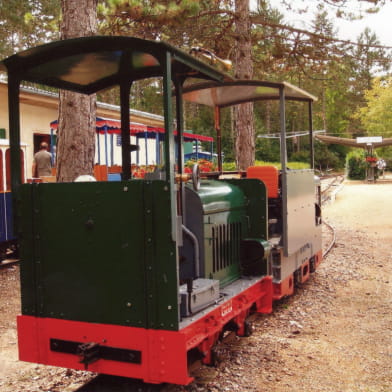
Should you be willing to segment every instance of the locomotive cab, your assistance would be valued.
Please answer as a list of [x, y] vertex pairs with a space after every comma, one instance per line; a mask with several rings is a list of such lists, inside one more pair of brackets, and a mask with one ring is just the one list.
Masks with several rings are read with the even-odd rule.
[[[222, 173], [222, 162], [220, 158], [221, 109], [227, 107], [245, 102], [252, 102], [270, 100], [279, 100], [279, 131], [276, 138], [280, 140], [280, 170], [272, 166], [259, 166], [249, 167], [244, 175], [247, 179], [254, 178], [266, 184], [268, 196], [267, 204], [268, 224], [268, 231], [264, 237], [269, 243], [271, 247], [271, 254], [269, 268], [273, 277], [274, 299], [279, 299], [285, 296], [293, 294], [295, 285], [305, 282], [321, 261], [321, 213], [319, 199], [315, 202], [315, 191], [317, 187], [314, 177], [312, 115], [312, 103], [317, 98], [303, 90], [285, 82], [279, 83], [249, 80], [227, 82], [220, 84], [212, 82], [207, 82], [185, 88], [183, 96], [186, 101], [213, 107], [215, 117], [215, 125], [218, 141], [218, 170]], [[308, 103], [310, 159], [310, 168], [302, 170], [290, 170], [287, 166], [287, 161], [285, 105], [286, 100], [299, 101]]]

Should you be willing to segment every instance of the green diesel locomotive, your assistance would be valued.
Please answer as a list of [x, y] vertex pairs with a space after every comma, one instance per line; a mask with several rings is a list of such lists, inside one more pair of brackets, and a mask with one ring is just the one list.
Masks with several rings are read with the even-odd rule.
[[[321, 260], [321, 232], [319, 208], [315, 202], [314, 170], [292, 171], [286, 168], [284, 104], [286, 99], [301, 100], [311, 104], [315, 97], [288, 84], [237, 81], [168, 44], [129, 37], [88, 37], [51, 43], [22, 52], [2, 61], [0, 69], [8, 73], [12, 174], [16, 233], [20, 244], [22, 311], [18, 319], [18, 336], [20, 360], [141, 379], [149, 383], [187, 384], [193, 380], [187, 366], [196, 356], [206, 363], [212, 362], [212, 349], [226, 329], [234, 330], [241, 336], [251, 333], [246, 318], [253, 312], [267, 313], [272, 311], [272, 300], [293, 293], [295, 280], [303, 283]], [[121, 98], [122, 180], [111, 182], [34, 183], [22, 185], [19, 154], [19, 86], [24, 81], [89, 94], [119, 85]], [[220, 163], [218, 172], [201, 179], [196, 165], [190, 179], [185, 175], [181, 143], [183, 131], [182, 98], [218, 108], [240, 102], [262, 99], [279, 99], [281, 115], [282, 170], [271, 168], [249, 168], [247, 173], [223, 173]], [[129, 103], [130, 91], [135, 80], [161, 77], [163, 107], [166, 129], [162, 168], [143, 179], [131, 178], [131, 156]], [[175, 118], [178, 135], [176, 144], [172, 133]], [[202, 85], [193, 85], [194, 78], [208, 80]], [[216, 97], [232, 98], [223, 102]]]

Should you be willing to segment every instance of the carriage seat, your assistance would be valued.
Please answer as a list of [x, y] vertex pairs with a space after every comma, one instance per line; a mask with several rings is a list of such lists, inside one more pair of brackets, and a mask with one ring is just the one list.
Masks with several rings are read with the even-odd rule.
[[252, 166], [247, 169], [247, 178], [254, 178], [263, 181], [266, 186], [268, 198], [279, 198], [279, 170], [274, 166]]

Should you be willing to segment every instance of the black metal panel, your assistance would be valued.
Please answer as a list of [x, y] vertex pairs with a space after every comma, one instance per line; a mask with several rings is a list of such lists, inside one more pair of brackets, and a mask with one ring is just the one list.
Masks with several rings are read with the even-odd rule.
[[85, 343], [55, 339], [50, 339], [50, 350], [52, 351], [70, 354], [77, 355], [81, 358], [81, 363], [86, 363], [84, 364], [92, 363], [100, 359], [131, 363], [140, 364], [142, 363], [142, 355], [141, 351], [137, 350], [126, 349], [104, 346], [94, 343]]
[[[199, 270], [200, 272], [199, 277], [204, 277], [204, 262], [205, 258], [204, 245], [203, 209], [202, 206], [201, 201], [197, 193], [192, 189], [186, 186], [185, 191], [185, 206], [186, 204], [185, 217], [186, 227], [197, 237], [199, 245]], [[195, 273], [194, 244], [187, 235], [184, 235], [183, 240], [183, 245], [180, 249], [180, 279], [192, 278], [196, 278]]]

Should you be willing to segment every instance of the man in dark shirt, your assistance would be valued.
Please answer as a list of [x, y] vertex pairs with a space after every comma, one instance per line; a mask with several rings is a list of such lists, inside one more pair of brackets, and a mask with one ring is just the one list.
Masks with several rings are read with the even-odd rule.
[[32, 173], [33, 177], [51, 176], [52, 174], [51, 167], [52, 169], [51, 155], [48, 151], [48, 145], [45, 141], [40, 144], [40, 150], [34, 155], [34, 159], [32, 169]]

